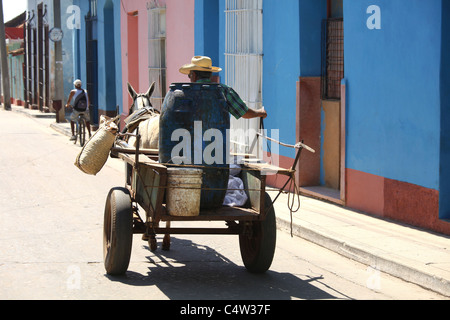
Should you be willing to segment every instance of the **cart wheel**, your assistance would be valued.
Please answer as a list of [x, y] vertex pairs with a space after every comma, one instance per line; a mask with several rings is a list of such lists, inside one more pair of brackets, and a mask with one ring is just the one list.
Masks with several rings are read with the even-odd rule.
[[128, 190], [124, 188], [112, 188], [108, 195], [105, 207], [104, 220], [104, 234], [103, 247], [104, 263], [107, 274], [112, 275], [121, 275], [125, 273], [128, 267], [131, 255], [133, 232], [133, 212], [132, 208], [131, 197]]
[[265, 197], [265, 207], [267, 211], [266, 218], [264, 221], [254, 221], [243, 228], [243, 232], [239, 236], [240, 251], [242, 259], [247, 270], [252, 273], [265, 273], [270, 267], [274, 256], [276, 244], [276, 220], [275, 213], [270, 196], [266, 192]]

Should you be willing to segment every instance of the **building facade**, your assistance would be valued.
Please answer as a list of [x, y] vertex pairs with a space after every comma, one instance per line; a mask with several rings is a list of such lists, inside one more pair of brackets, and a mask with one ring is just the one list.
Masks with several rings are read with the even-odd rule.
[[5, 35], [7, 56], [10, 81], [10, 93], [11, 103], [16, 105], [23, 106], [24, 104], [24, 88], [23, 84], [24, 66], [24, 30], [23, 25], [25, 18], [25, 11], [24, 13], [5, 23]]
[[382, 216], [442, 232], [449, 233], [450, 206], [449, 201], [449, 152], [448, 89], [449, 31], [447, 19], [450, 13], [448, 1], [374, 1], [344, 2], [345, 54], [345, 75], [344, 79], [346, 106], [346, 205]]
[[26, 19], [24, 25], [25, 50], [24, 63], [24, 71], [25, 107], [47, 112], [51, 111], [57, 113], [57, 121], [64, 122], [64, 105], [74, 82], [72, 32], [75, 19], [73, 13], [66, 13], [74, 5], [72, 0], [28, 0], [27, 4]]
[[121, 19], [123, 7], [120, 1], [106, 0], [74, 0], [71, 9], [67, 11], [69, 21], [72, 14], [76, 20], [79, 12], [79, 23], [72, 30], [74, 79], [81, 79], [89, 93], [92, 110], [92, 118], [97, 125], [100, 115], [115, 116], [122, 107], [122, 87], [121, 48], [123, 41], [121, 37]]
[[26, 49], [26, 77], [25, 84], [27, 93], [26, 98], [27, 106], [44, 111], [56, 111], [63, 122], [68, 116], [63, 108], [73, 87], [74, 80], [78, 79], [82, 80], [84, 89], [88, 90], [90, 98], [92, 123], [97, 125], [100, 115], [115, 115], [122, 102], [122, 82], [120, 50], [121, 46], [120, 21], [122, 7], [120, 1], [104, 0], [28, 0], [25, 37]]
[[[250, 93], [244, 91], [245, 101], [258, 102], [270, 113], [264, 124], [266, 129], [278, 129], [280, 141], [291, 144], [302, 140], [317, 151], [314, 155], [304, 151], [297, 172], [297, 179], [303, 193], [331, 201], [375, 215], [443, 233], [450, 234], [449, 178], [448, 91], [448, 54], [446, 50], [449, 40], [447, 17], [450, 13], [447, 1], [435, 0], [392, 1], [382, 0], [358, 1], [340, 0], [230, 1], [224, 0], [206, 1], [196, 0], [195, 5], [195, 53], [210, 55], [224, 68], [220, 79], [232, 85], [240, 83], [236, 76], [255, 82]], [[293, 161], [294, 150], [279, 148], [279, 164], [288, 168]], [[270, 177], [271, 183], [280, 186], [284, 181], [277, 177]]]
[[[375, 215], [449, 235], [450, 229], [450, 128], [449, 84], [450, 6], [446, 0], [282, 0], [88, 0], [30, 0], [37, 16], [48, 22], [49, 31], [60, 24], [63, 32], [61, 59], [57, 58], [57, 41], [49, 43], [50, 101], [66, 100], [74, 79], [79, 78], [86, 84], [96, 111], [95, 118], [102, 114], [115, 115], [118, 109], [123, 118], [127, 116], [131, 103], [127, 90], [127, 81], [139, 92], [145, 92], [153, 81], [157, 85], [151, 101], [159, 109], [171, 83], [190, 81], [177, 70], [195, 55], [206, 55], [212, 58], [213, 64], [224, 69], [218, 75], [219, 81], [233, 87], [252, 109], [265, 108], [269, 114], [263, 124], [269, 135], [284, 143], [293, 145], [300, 140], [314, 149], [315, 153], [303, 151], [296, 172], [296, 179], [302, 193]], [[258, 120], [231, 120], [232, 129], [244, 129], [250, 134], [230, 136], [236, 151], [254, 154], [287, 169], [294, 161], [295, 149], [282, 147], [273, 148], [264, 142], [255, 144], [254, 132], [262, 126]], [[269, 185], [280, 187], [286, 182], [280, 176], [268, 176]], [[64, 93], [52, 95], [63, 82]], [[56, 76], [61, 63], [64, 75]], [[40, 74], [30, 73], [35, 79], [41, 79]], [[31, 92], [43, 92], [39, 87], [35, 87]]]
[[123, 116], [127, 116], [132, 102], [127, 90], [127, 81], [131, 84], [136, 91], [143, 93], [147, 91], [151, 83], [155, 82], [156, 86], [151, 100], [153, 106], [160, 109], [166, 93], [171, 83], [187, 81], [187, 78], [178, 72], [180, 66], [190, 61], [194, 53], [194, 21], [195, 0], [154, 0], [150, 1], [128, 0], [122, 0], [121, 26], [122, 44], [121, 52], [123, 76], [122, 86], [123, 106]]

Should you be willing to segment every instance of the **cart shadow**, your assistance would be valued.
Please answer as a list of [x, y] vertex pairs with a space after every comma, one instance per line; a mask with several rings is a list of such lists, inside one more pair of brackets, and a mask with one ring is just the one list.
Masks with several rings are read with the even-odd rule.
[[298, 276], [288, 273], [281, 273], [270, 270], [263, 274], [253, 274], [248, 272], [243, 265], [238, 265], [212, 248], [207, 246], [198, 244], [191, 241], [172, 237], [171, 251], [163, 251], [159, 249], [147, 257], [149, 265], [147, 274], [141, 274], [129, 268], [125, 276], [119, 277], [108, 277], [113, 281], [118, 281], [131, 286], [157, 286], [170, 300], [249, 300], [260, 299], [264, 300], [317, 299], [341, 299], [343, 294], [338, 292], [338, 296], [334, 296], [314, 286], [314, 282], [319, 282], [324, 278], [306, 275]]

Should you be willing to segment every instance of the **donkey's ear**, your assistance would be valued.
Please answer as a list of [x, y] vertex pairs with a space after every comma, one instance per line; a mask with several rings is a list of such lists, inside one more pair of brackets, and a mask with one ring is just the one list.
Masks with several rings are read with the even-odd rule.
[[153, 82], [149, 88], [146, 94], [147, 97], [150, 98], [154, 91], [155, 87], [155, 82]]
[[130, 95], [133, 100], [137, 97], [137, 93], [136, 92], [129, 82], [127, 82], [128, 91]]

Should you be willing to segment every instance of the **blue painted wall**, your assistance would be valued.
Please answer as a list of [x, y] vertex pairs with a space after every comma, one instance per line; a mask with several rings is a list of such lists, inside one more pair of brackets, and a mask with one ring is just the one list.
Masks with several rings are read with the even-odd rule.
[[[98, 110], [111, 111], [116, 111], [116, 105], [120, 106], [122, 112], [122, 80], [121, 57], [121, 38], [120, 21], [121, 7], [120, 0], [98, 0], [97, 5], [97, 20], [96, 25], [97, 35], [93, 36], [98, 40], [98, 104]], [[80, 78], [86, 85], [86, 28], [85, 17], [89, 9], [89, 1], [81, 0], [73, 4], [80, 5], [81, 13], [81, 29], [77, 30], [73, 30], [74, 38], [73, 49], [74, 47], [74, 78]]]
[[[441, 0], [369, 0], [352, 1], [344, 0], [345, 60], [345, 74], [348, 88], [347, 105], [347, 167], [356, 170], [433, 189], [439, 190], [440, 130], [440, 106]], [[365, 12], [370, 5], [378, 5], [381, 10], [381, 30], [369, 30], [365, 24], [370, 15]]]
[[[344, 0], [345, 60], [345, 81], [347, 85], [346, 154], [346, 167], [352, 169], [437, 190], [441, 192], [441, 217], [444, 210], [450, 211], [450, 201], [447, 196], [450, 191], [450, 145], [450, 106], [448, 89], [450, 78], [446, 73], [450, 64], [450, 23], [446, 22], [450, 14], [448, 1], [436, 0], [425, 1], [421, 0]], [[291, 0], [277, 1], [265, 0], [263, 10], [263, 39], [264, 43], [263, 74], [263, 103], [270, 116], [264, 121], [267, 129], [280, 129], [280, 140], [287, 143], [296, 143], [296, 83], [300, 77], [319, 77], [321, 72], [321, 22], [326, 16], [326, 0]], [[196, 0], [196, 54], [212, 55], [221, 67], [225, 67], [225, 0]], [[366, 22], [372, 14], [366, 11], [372, 5], [378, 5], [381, 11], [381, 29], [369, 30]], [[293, 158], [294, 151], [280, 147], [280, 155]], [[218, 27], [213, 21], [217, 18], [219, 22]]]
[[[300, 73], [300, 23], [299, 19], [300, 9], [300, 1], [296, 0], [285, 0], [281, 1], [263, 1], [263, 50], [264, 54], [263, 63], [263, 104], [269, 115], [264, 122], [266, 129], [279, 129], [279, 140], [285, 143], [292, 144], [296, 144], [296, 84], [299, 79]], [[293, 158], [295, 157], [295, 151], [289, 148], [279, 147], [280, 155]]]
[[[69, 29], [72, 35], [72, 50], [71, 54], [73, 54], [73, 79], [70, 83], [70, 88], [69, 93], [73, 88], [73, 81], [77, 79], [82, 80], [84, 88], [86, 83], [86, 72], [85, 55], [86, 49], [85, 36], [86, 24], [84, 18], [89, 10], [89, 1], [75, 0], [72, 4], [80, 8], [80, 28]], [[67, 7], [62, 7], [61, 12], [66, 14], [68, 20], [74, 14], [76, 12], [68, 13], [66, 11]], [[62, 25], [67, 28], [65, 19], [62, 20]]]
[[321, 77], [321, 36], [322, 20], [327, 18], [327, 0], [302, 0], [299, 2], [300, 10], [300, 77]]
[[219, 43], [218, 39], [219, 31], [219, 0], [197, 0], [195, 3], [195, 55], [200, 55], [209, 56], [215, 64], [219, 63]]
[[[99, 110], [114, 111], [118, 104], [122, 111], [122, 84], [121, 55], [121, 22], [120, 17], [122, 8], [120, 0], [98, 0], [98, 55], [99, 59], [98, 64], [99, 95], [98, 93], [99, 105]], [[111, 78], [115, 72], [115, 80]], [[113, 17], [114, 21], [110, 21]]]
[[[63, 54], [63, 69], [64, 99], [63, 103], [65, 104], [70, 93], [74, 86], [73, 85], [74, 80], [80, 75], [76, 73], [78, 59], [75, 54], [80, 51], [78, 51], [78, 44], [74, 40], [77, 33], [75, 29], [68, 29], [67, 24], [68, 20], [73, 21], [73, 12], [67, 13], [68, 7], [72, 5], [78, 5], [81, 9], [81, 16], [83, 16], [83, 1], [77, 0], [61, 0], [61, 27], [63, 31], [64, 36], [62, 40]], [[81, 23], [85, 22], [82, 18]]]
[[443, 1], [442, 16], [442, 36], [441, 59], [441, 82], [440, 86], [441, 102], [441, 138], [440, 171], [440, 219], [450, 219], [450, 1]]
[[[264, 44], [263, 73], [263, 104], [270, 115], [264, 122], [266, 129], [280, 129], [280, 140], [286, 143], [295, 144], [296, 122], [295, 116], [296, 108], [296, 83], [300, 74], [300, 57], [299, 0], [263, 1], [263, 40]], [[207, 55], [212, 58], [215, 65], [225, 68], [225, 37], [226, 31], [225, 18], [226, 0], [195, 0], [195, 54], [202, 55]], [[280, 148], [281, 156], [295, 157], [294, 151], [286, 148]], [[224, 71], [219, 74], [222, 80], [225, 76]], [[320, 53], [319, 57], [318, 72], [320, 72]], [[320, 50], [320, 42], [315, 50]], [[307, 0], [312, 4], [314, 0]]]

